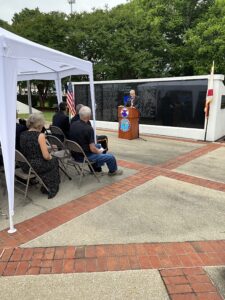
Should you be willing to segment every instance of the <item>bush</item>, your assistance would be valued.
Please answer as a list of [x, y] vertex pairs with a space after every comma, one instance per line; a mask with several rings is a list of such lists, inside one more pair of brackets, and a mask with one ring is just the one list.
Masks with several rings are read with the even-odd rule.
[[56, 105], [54, 104], [57, 104], [57, 98], [58, 97], [54, 96], [50, 95], [52, 96], [47, 96], [47, 98], [45, 102], [45, 107], [52, 108]]

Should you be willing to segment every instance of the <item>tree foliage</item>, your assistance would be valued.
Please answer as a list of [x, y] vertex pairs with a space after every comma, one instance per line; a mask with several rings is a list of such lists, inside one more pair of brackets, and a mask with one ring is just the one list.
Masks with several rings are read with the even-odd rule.
[[54, 48], [61, 51], [65, 51], [66, 41], [66, 33], [68, 25], [67, 22], [67, 15], [63, 13], [56, 12], [46, 13], [41, 13], [38, 8], [31, 10], [26, 8], [22, 10], [19, 14], [15, 14], [12, 20], [12, 30], [16, 33], [20, 35], [33, 41], [49, 47]]
[[192, 54], [191, 62], [194, 68], [195, 75], [196, 74], [208, 73], [213, 60], [215, 61], [215, 69], [217, 73], [224, 74], [225, 70], [225, 10], [224, 1], [217, 1], [208, 11], [195, 27], [187, 31], [185, 38], [185, 46], [190, 49], [190, 51]]
[[11, 30], [11, 26], [5, 21], [1, 19], [0, 20], [0, 27], [4, 28], [5, 29], [10, 31]]
[[24, 9], [19, 13], [14, 15], [10, 30], [36, 42], [93, 62], [95, 79], [100, 80], [157, 77], [190, 75], [208, 73], [213, 59], [220, 64], [215, 69], [219, 72], [224, 73], [225, 33], [225, 16], [224, 0], [130, 0], [129, 3], [120, 5], [110, 10], [106, 6], [104, 10], [95, 9], [90, 13], [85, 12], [68, 15], [59, 12], [43, 13], [37, 8], [33, 10]]

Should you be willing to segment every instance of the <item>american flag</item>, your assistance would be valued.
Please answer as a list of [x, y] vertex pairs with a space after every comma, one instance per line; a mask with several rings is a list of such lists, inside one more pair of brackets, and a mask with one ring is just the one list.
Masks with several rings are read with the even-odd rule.
[[214, 62], [213, 60], [213, 65], [212, 65], [210, 77], [208, 82], [208, 86], [206, 99], [204, 111], [205, 111], [205, 116], [207, 119], [209, 115], [210, 103], [212, 102], [213, 98], [214, 91], [213, 90], [214, 73]]
[[68, 85], [67, 96], [67, 105], [69, 109], [70, 114], [73, 116], [75, 116], [76, 113], [75, 106], [74, 96], [72, 84], [70, 81]]

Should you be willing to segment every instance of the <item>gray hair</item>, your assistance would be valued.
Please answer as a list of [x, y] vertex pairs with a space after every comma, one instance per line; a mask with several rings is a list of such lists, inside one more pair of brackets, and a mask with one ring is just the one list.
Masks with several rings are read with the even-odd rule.
[[28, 118], [26, 124], [28, 129], [32, 128], [37, 129], [42, 129], [43, 125], [44, 127], [45, 122], [44, 117], [42, 113], [33, 113], [35, 114], [31, 114]]
[[87, 106], [82, 106], [79, 111], [79, 115], [81, 120], [86, 120], [86, 119], [91, 117], [91, 109]]
[[80, 110], [84, 105], [82, 104], [77, 104], [76, 107], [76, 113], [78, 114]]

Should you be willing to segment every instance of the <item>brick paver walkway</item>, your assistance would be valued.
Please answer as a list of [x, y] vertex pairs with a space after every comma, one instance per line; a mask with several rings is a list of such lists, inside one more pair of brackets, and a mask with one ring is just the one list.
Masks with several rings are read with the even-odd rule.
[[174, 300], [189, 299], [222, 299], [215, 287], [202, 267], [207, 266], [220, 266], [225, 265], [225, 240], [219, 241], [208, 241], [172, 243], [149, 243], [106, 245], [78, 246], [35, 248], [23, 248], [19, 246], [77, 217], [82, 214], [107, 202], [138, 186], [159, 176], [164, 176], [178, 180], [225, 192], [225, 184], [179, 173], [172, 170], [187, 162], [224, 146], [224, 144], [202, 144], [201, 148], [189, 152], [165, 163], [154, 167], [126, 161], [119, 161], [120, 166], [137, 170], [136, 174], [81, 197], [16, 225], [17, 231], [14, 235], [9, 235], [6, 230], [0, 231], [0, 276], [51, 274], [83, 272], [94, 272], [115, 271], [139, 269], [158, 269], [163, 280], [170, 298]]

